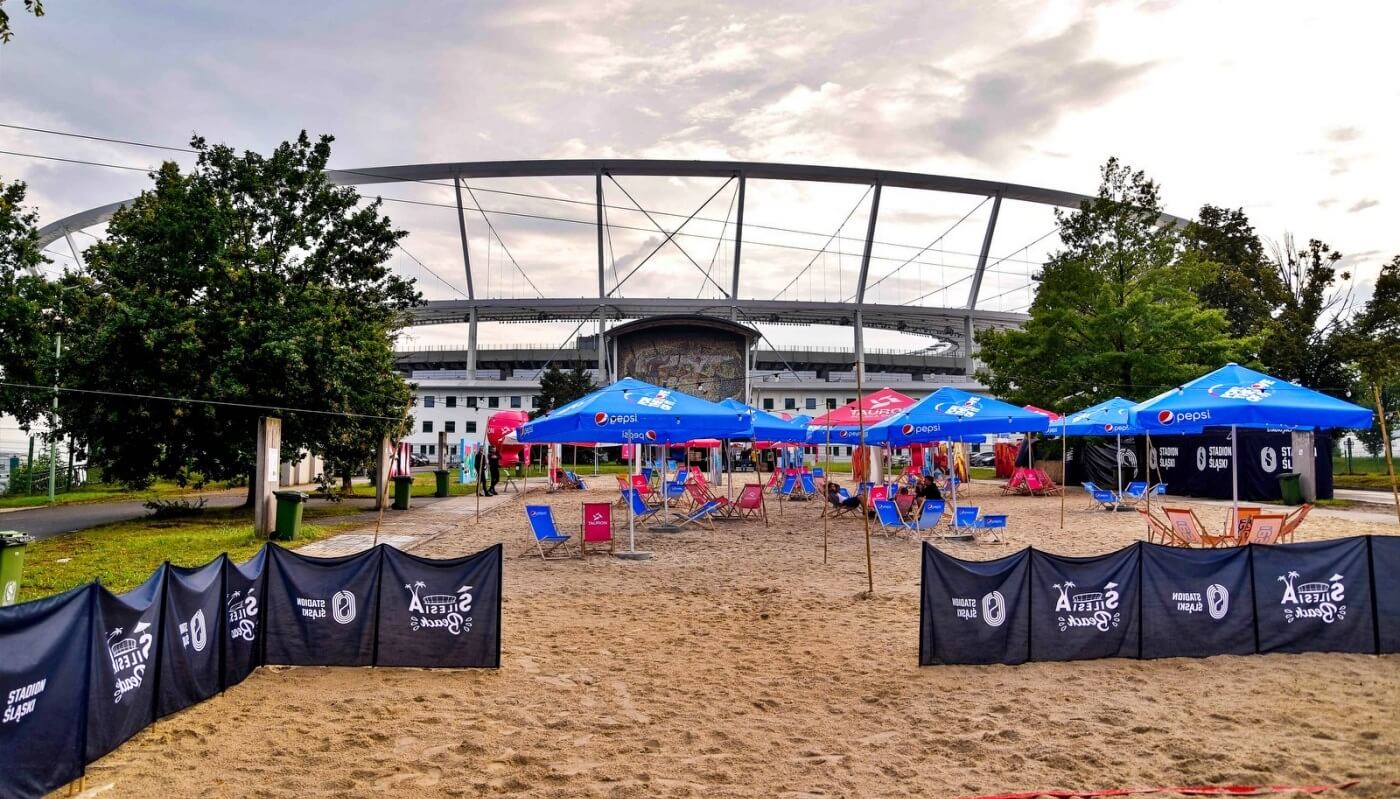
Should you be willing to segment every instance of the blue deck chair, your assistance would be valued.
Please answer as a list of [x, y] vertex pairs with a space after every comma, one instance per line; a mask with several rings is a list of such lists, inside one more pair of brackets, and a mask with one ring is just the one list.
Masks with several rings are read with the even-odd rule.
[[791, 498], [793, 493], [797, 487], [797, 476], [791, 474], [786, 476], [778, 491], [779, 496], [783, 498]]
[[975, 524], [975, 529], [988, 531], [992, 540], [999, 543], [1005, 543], [1000, 531], [1007, 527], [1007, 516], [1003, 514], [989, 514], [978, 519]]
[[573, 471], [564, 470], [564, 474], [573, 485], [577, 489], [583, 490], [587, 487], [582, 478], [581, 478]]
[[1120, 494], [1120, 503], [1126, 505], [1134, 505], [1142, 501], [1147, 495], [1148, 486], [1146, 482], [1140, 481], [1134, 481], [1129, 483], [1125, 489]]
[[952, 524], [953, 529], [967, 531], [975, 528], [981, 509], [977, 506], [964, 505], [956, 507]]
[[941, 521], [946, 509], [946, 501], [939, 499], [925, 499], [922, 505], [917, 519], [913, 525], [913, 529], [921, 531], [934, 529]]
[[816, 478], [824, 478], [825, 476], [824, 469], [821, 467], [814, 467], [812, 474]]
[[1091, 495], [1091, 506], [1096, 505], [1102, 510], [1113, 511], [1117, 509], [1120, 503], [1120, 496], [1111, 491], [1106, 489], [1095, 489]]
[[635, 489], [620, 489], [621, 493], [626, 500], [631, 503], [631, 511], [635, 520], [641, 521], [646, 519], [660, 511], [660, 506], [649, 506]]
[[[533, 536], [532, 546], [540, 555], [543, 560], [566, 559], [572, 557], [566, 551], [559, 555], [551, 554], [569, 544], [572, 537], [559, 531], [552, 515], [552, 508], [547, 505], [526, 505], [525, 510]], [[528, 555], [531, 550], [528, 546], [521, 556]]]
[[889, 534], [898, 534], [908, 532], [912, 527], [904, 521], [895, 503], [890, 500], [875, 500], [873, 504], [879, 522], [883, 531]]
[[806, 499], [818, 494], [813, 475], [809, 473], [803, 473], [799, 475], [802, 498]]
[[650, 483], [653, 471], [653, 467], [646, 466], [641, 468], [641, 474], [644, 476], [648, 483]]
[[714, 529], [713, 516], [722, 509], [722, 503], [715, 499], [711, 499], [688, 513], [679, 517], [677, 526], [684, 526], [688, 524], [703, 524], [708, 525], [710, 529]]
[[1089, 507], [1092, 509], [1100, 504], [1095, 494], [1100, 491], [1105, 490], [1098, 487], [1093, 481], [1085, 481], [1080, 483], [1089, 499]]

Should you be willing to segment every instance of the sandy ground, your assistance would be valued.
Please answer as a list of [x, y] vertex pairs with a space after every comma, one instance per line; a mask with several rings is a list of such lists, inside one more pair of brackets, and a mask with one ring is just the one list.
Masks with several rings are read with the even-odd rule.
[[[329, 796], [728, 797], [962, 796], [1015, 790], [1225, 783], [1316, 783], [1363, 780], [1344, 796], [1382, 797], [1400, 793], [1400, 658], [1325, 654], [1026, 664], [1018, 667], [917, 667], [919, 545], [906, 540], [873, 539], [875, 594], [867, 598], [863, 525], [857, 518], [832, 522], [825, 565], [818, 503], [793, 503], [770, 524], [721, 524], [717, 530], [643, 536], [652, 562], [624, 562], [607, 557], [557, 562], [515, 558], [527, 540], [518, 501], [418, 550], [437, 557], [472, 552], [498, 541], [506, 542], [503, 666], [497, 673], [370, 669], [267, 668], [226, 694], [159, 723], [89, 769], [88, 790], [108, 796]], [[991, 558], [1028, 544], [1061, 554], [1097, 554], [1120, 547], [1143, 534], [1137, 514], [1089, 512], [1081, 495], [1072, 494], [1063, 531], [1057, 498], [1000, 498], [989, 484], [972, 488], [984, 511], [1010, 514], [1010, 547], [947, 545], [959, 557]], [[1298, 540], [1396, 531], [1396, 527], [1316, 517], [1306, 522]], [[602, 491], [549, 497], [562, 527], [578, 525], [581, 498], [610, 496]], [[1224, 508], [1200, 506], [1205, 521], [1223, 525]]]

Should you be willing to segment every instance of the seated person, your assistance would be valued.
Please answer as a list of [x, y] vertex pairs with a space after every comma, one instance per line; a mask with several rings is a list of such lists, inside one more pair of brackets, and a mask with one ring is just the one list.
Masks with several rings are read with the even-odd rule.
[[826, 485], [826, 495], [829, 502], [834, 505], [849, 508], [857, 508], [861, 506], [862, 499], [858, 496], [848, 497], [843, 499], [840, 494], [840, 486], [833, 481], [828, 481]]
[[917, 489], [917, 496], [921, 499], [927, 499], [938, 500], [942, 499], [942, 494], [935, 480], [930, 476], [926, 476], [921, 479]]

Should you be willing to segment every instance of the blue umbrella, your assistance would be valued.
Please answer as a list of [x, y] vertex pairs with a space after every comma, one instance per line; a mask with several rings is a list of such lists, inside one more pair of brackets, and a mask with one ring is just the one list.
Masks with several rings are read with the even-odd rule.
[[754, 408], [735, 399], [730, 398], [719, 401], [719, 405], [746, 416], [749, 421], [748, 430], [743, 434], [724, 437], [740, 440], [791, 442], [804, 440], [806, 430], [805, 425], [795, 420], [789, 421], [769, 412]]
[[[746, 415], [712, 402], [631, 378], [623, 379], [518, 427], [517, 438], [523, 443], [556, 443], [582, 441], [641, 444], [671, 444], [707, 437], [724, 438], [741, 435], [748, 430], [750, 423]], [[629, 501], [629, 552], [635, 553], [635, 525]], [[668, 506], [668, 494], [664, 489], [666, 478], [663, 459], [663, 502]]]
[[1232, 447], [1232, 485], [1233, 503], [1237, 517], [1238, 497], [1236, 431], [1238, 427], [1279, 427], [1297, 429], [1311, 429], [1341, 427], [1365, 429], [1371, 427], [1373, 414], [1371, 410], [1233, 363], [1229, 364], [1135, 406], [1131, 421], [1150, 432], [1174, 432], [1183, 427], [1230, 426]]
[[976, 437], [980, 435], [1014, 432], [1041, 432], [1048, 428], [1050, 420], [1045, 415], [997, 400], [946, 386], [939, 389], [905, 410], [869, 428], [866, 435], [867, 443], [884, 444], [897, 447], [911, 444]]

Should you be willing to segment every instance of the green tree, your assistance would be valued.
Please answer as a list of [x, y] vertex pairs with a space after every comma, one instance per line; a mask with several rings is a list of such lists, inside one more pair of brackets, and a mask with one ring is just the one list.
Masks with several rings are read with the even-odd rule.
[[1112, 158], [1104, 166], [1098, 195], [1074, 212], [1056, 212], [1064, 248], [1051, 257], [1037, 277], [1039, 285], [1027, 324], [1020, 330], [991, 330], [978, 333], [984, 367], [977, 374], [998, 397], [1047, 407], [1084, 406], [1118, 395], [1139, 399], [1199, 375], [1239, 355], [1241, 342], [1231, 337], [1222, 310], [1201, 307], [1196, 294], [1212, 274], [1207, 262], [1182, 250], [1178, 231], [1159, 222], [1162, 214], [1158, 185]]
[[1259, 359], [1266, 372], [1311, 388], [1340, 396], [1351, 386], [1354, 376], [1346, 364], [1342, 353], [1351, 306], [1348, 295], [1334, 288], [1338, 280], [1349, 280], [1349, 273], [1338, 271], [1337, 264], [1344, 256], [1321, 241], [1311, 239], [1306, 248], [1299, 250], [1291, 236], [1286, 236], [1283, 245], [1275, 254], [1273, 261], [1284, 289], [1283, 300], [1261, 342]]
[[[364, 205], [354, 189], [330, 186], [324, 178], [332, 137], [311, 141], [304, 132], [266, 157], [193, 138], [198, 163], [187, 173], [167, 162], [154, 175], [154, 186], [112, 217], [106, 239], [86, 250], [87, 273], [67, 279], [73, 346], [65, 348], [65, 384], [88, 391], [66, 398], [63, 420], [111, 480], [140, 486], [159, 476], [183, 481], [196, 472], [211, 480], [250, 474], [254, 461], [255, 418], [268, 413], [283, 418], [282, 453], [317, 450], [346, 465], [346, 450], [361, 447], [369, 453], [378, 437], [400, 430], [410, 389], [394, 369], [392, 345], [410, 307], [421, 301], [411, 283], [389, 272], [386, 263], [403, 232], [394, 228], [376, 200]], [[188, 398], [190, 402], [158, 401], [142, 396]]]
[[[13, 34], [11, 29], [10, 18], [4, 7], [5, 0], [0, 0], [0, 43], [8, 43], [12, 38]], [[44, 12], [42, 0], [23, 0], [24, 9], [37, 17], [42, 17]]]
[[553, 363], [540, 375], [540, 392], [538, 396], [537, 407], [531, 414], [531, 418], [536, 418], [586, 395], [594, 390], [595, 386], [592, 378], [579, 362], [568, 372], [563, 371]]
[[[1400, 439], [1400, 390], [1400, 255], [1383, 266], [1370, 298], [1362, 309], [1349, 323], [1341, 341], [1341, 349], [1344, 356], [1355, 365], [1360, 376], [1352, 401], [1370, 407], [1374, 407], [1374, 387], [1380, 385], [1388, 432], [1392, 441]], [[1358, 438], [1373, 452], [1381, 452], [1381, 429], [1378, 420], [1369, 430], [1356, 431]]]
[[0, 374], [7, 385], [0, 385], [0, 414], [11, 414], [26, 428], [49, 409], [52, 394], [20, 386], [51, 385], [54, 374], [54, 337], [57, 321], [58, 288], [36, 272], [48, 262], [38, 245], [37, 213], [24, 205], [27, 192], [25, 183], [0, 181]]
[[1214, 264], [1210, 278], [1199, 288], [1198, 295], [1201, 304], [1224, 311], [1230, 335], [1237, 338], [1258, 337], [1267, 331], [1277, 310], [1285, 301], [1286, 291], [1276, 266], [1266, 255], [1264, 246], [1242, 209], [1229, 210], [1207, 205], [1202, 207], [1197, 218], [1186, 227], [1183, 238], [1186, 249], [1200, 260]]

